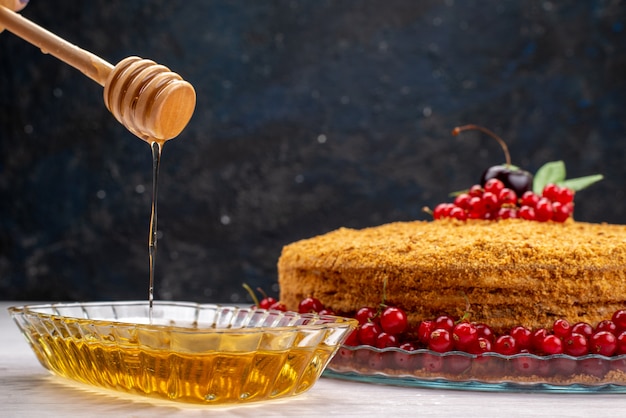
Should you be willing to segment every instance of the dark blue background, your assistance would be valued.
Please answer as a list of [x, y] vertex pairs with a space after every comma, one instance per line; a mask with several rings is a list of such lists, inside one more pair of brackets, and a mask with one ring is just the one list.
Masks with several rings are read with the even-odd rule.
[[[570, 178], [601, 172], [607, 179], [576, 196], [576, 218], [581, 221], [626, 223], [624, 195], [626, 121], [626, 6], [623, 1], [269, 1], [32, 1], [22, 15], [114, 64], [129, 55], [140, 55], [168, 66], [196, 86], [198, 107], [187, 129], [164, 149], [159, 201], [159, 243], [156, 286], [158, 298], [237, 302], [245, 300], [244, 282], [276, 293], [276, 261], [284, 244], [342, 226], [361, 227], [400, 220], [428, 219], [421, 207], [448, 200], [448, 193], [475, 184], [486, 167], [505, 161], [496, 142], [475, 132], [452, 138], [451, 128], [471, 122], [492, 128], [508, 142], [514, 162], [533, 172], [546, 161], [564, 159]], [[94, 300], [147, 298], [148, 268], [147, 243], [151, 180], [150, 148], [119, 125], [103, 105], [102, 88], [72, 68], [5, 31], [0, 36], [0, 299]]]

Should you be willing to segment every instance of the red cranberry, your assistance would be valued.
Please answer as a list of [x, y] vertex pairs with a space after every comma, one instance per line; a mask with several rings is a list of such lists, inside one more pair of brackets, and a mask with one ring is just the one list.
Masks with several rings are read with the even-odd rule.
[[354, 330], [349, 334], [344, 343], [344, 345], [351, 346], [355, 346], [359, 345], [358, 331]]
[[461, 193], [455, 197], [454, 204], [456, 206], [462, 209], [468, 209], [469, 207], [469, 201], [471, 197], [468, 193]]
[[543, 342], [545, 338], [548, 334], [547, 330], [544, 328], [539, 328], [532, 333], [530, 341], [530, 351], [534, 353], [541, 353], [543, 350]]
[[363, 324], [358, 327], [358, 339], [361, 344], [366, 345], [375, 346], [378, 336], [381, 332], [380, 328], [376, 323], [368, 322]]
[[518, 198], [516, 194], [513, 190], [507, 188], [503, 188], [498, 194], [498, 198], [500, 205], [515, 205], [517, 202]]
[[588, 338], [592, 335], [594, 331], [592, 326], [588, 323], [584, 322], [579, 322], [574, 325], [573, 325], [571, 329], [571, 333], [577, 333], [582, 335]]
[[551, 220], [553, 212], [553, 209], [551, 201], [544, 197], [545, 198], [540, 198], [536, 205], [535, 210], [535, 217], [537, 221], [544, 222]]
[[378, 348], [397, 347], [399, 346], [399, 342], [397, 337], [394, 335], [390, 334], [386, 332], [381, 332], [377, 337], [375, 346]]
[[478, 197], [482, 196], [483, 192], [484, 192], [483, 188], [479, 185], [472, 185], [469, 190], [469, 192], [468, 192], [471, 197]]
[[535, 194], [535, 193], [531, 191], [527, 191], [522, 195], [521, 200], [521, 205], [523, 206], [527, 206], [531, 208], [534, 208], [539, 200], [539, 196]]
[[482, 323], [478, 323], [476, 324], [475, 324], [477, 332], [478, 332], [478, 337], [486, 338], [488, 340], [493, 343], [495, 340], [495, 336], [492, 329], [486, 324]]
[[271, 306], [277, 302], [277, 301], [275, 298], [271, 297], [265, 297], [259, 301], [259, 305], [258, 307], [262, 309], [270, 309]]
[[612, 316], [612, 321], [616, 326], [617, 330], [620, 332], [626, 331], [626, 310], [617, 310]]
[[491, 178], [485, 182], [484, 185], [484, 190], [485, 192], [489, 192], [498, 195], [504, 188], [505, 190], [505, 186], [503, 182], [496, 178]]
[[364, 307], [359, 309], [355, 315], [355, 318], [359, 323], [361, 325], [371, 321], [376, 316], [377, 312], [378, 311], [374, 308], [370, 307]]
[[274, 310], [285, 312], [287, 311], [287, 309], [286, 305], [281, 302], [278, 302], [278, 301], [270, 305], [269, 309]]
[[526, 205], [522, 205], [524, 206], [521, 206], [518, 212], [520, 218], [531, 221], [536, 219], [536, 213], [534, 208]]
[[492, 348], [492, 343], [487, 339], [483, 337], [479, 337], [475, 342], [471, 344], [465, 349], [468, 353], [473, 354], [479, 355], [484, 353], [493, 351]]
[[456, 349], [464, 351], [468, 348], [478, 340], [478, 332], [475, 325], [471, 323], [465, 322], [460, 322], [454, 326], [453, 330], [452, 335], [454, 341], [454, 345]]
[[559, 192], [555, 200], [559, 202], [564, 205], [568, 204], [573, 202], [575, 194], [575, 191], [571, 189], [564, 187], [562, 187], [559, 191]]
[[444, 329], [450, 332], [452, 332], [453, 329], [455, 325], [455, 322], [453, 318], [447, 315], [444, 315], [437, 317], [434, 322], [434, 329], [441, 328], [439, 329]]
[[420, 322], [418, 329], [418, 338], [421, 343], [425, 345], [429, 344], [431, 334], [434, 329], [434, 322], [429, 320], [425, 320]]
[[408, 323], [407, 316], [405, 312], [401, 309], [396, 307], [387, 307], [382, 313], [380, 319], [380, 324], [383, 330], [388, 333], [396, 335], [401, 334], [407, 329]]
[[595, 354], [598, 354], [606, 356], [612, 356], [615, 352], [617, 348], [617, 339], [614, 334], [608, 331], [599, 331], [592, 335], [589, 342], [590, 346], [590, 351]]
[[493, 347], [495, 352], [504, 355], [513, 355], [519, 352], [515, 338], [510, 335], [503, 335], [498, 337], [495, 342]]
[[542, 196], [546, 198], [551, 201], [557, 201], [560, 191], [560, 187], [554, 184], [550, 183], [543, 187]]
[[601, 321], [596, 325], [595, 332], [602, 331], [606, 331], [614, 334], [617, 330], [617, 327], [613, 321], [609, 320], [604, 320], [602, 321]]
[[450, 212], [454, 207], [454, 205], [450, 203], [439, 203], [435, 208], [433, 212], [433, 218], [436, 219], [441, 219], [446, 218], [449, 216]]
[[324, 307], [320, 301], [316, 298], [312, 297], [306, 297], [299, 303], [298, 312], [301, 313], [317, 313], [323, 309]]
[[530, 349], [531, 345], [531, 339], [532, 335], [531, 331], [527, 328], [522, 326], [517, 326], [511, 329], [510, 334], [516, 341], [517, 346], [520, 351]]
[[433, 351], [442, 353], [452, 350], [454, 346], [452, 338], [449, 331], [445, 329], [437, 328], [431, 334], [429, 342], [428, 348]]
[[544, 337], [542, 344], [542, 348], [541, 351], [547, 355], [560, 354], [563, 352], [563, 343], [561, 339], [557, 336], [553, 334]]
[[558, 336], [558, 337], [563, 338], [567, 337], [569, 335], [571, 331], [571, 327], [568, 321], [564, 319], [558, 319], [554, 321], [553, 326], [553, 333]]
[[573, 356], [580, 356], [588, 354], [589, 350], [587, 338], [584, 335], [573, 332], [563, 340], [563, 349], [564, 353]]

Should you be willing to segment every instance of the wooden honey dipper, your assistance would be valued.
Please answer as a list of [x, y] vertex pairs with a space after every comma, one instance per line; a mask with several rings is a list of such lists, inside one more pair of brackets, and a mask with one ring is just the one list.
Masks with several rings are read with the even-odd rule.
[[162, 143], [177, 136], [185, 127], [191, 118], [195, 107], [196, 99], [195, 91], [192, 85], [166, 67], [149, 60], [136, 57], [127, 57], [114, 66], [97, 56], [70, 43], [30, 21], [14, 11], [23, 8], [27, 2], [15, 0], [0, 0], [0, 30], [5, 29], [34, 45], [40, 48], [43, 53], [48, 53], [79, 70], [104, 88], [104, 101], [106, 106], [119, 122], [138, 137], [150, 143], [155, 142]]

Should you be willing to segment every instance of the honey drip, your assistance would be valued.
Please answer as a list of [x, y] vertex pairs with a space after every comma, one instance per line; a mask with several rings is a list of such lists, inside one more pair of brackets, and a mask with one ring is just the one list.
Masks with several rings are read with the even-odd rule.
[[157, 243], [157, 208], [158, 186], [158, 179], [162, 149], [164, 143], [154, 140], [149, 142], [151, 147], [152, 153], [152, 196], [151, 211], [148, 242], [149, 256], [149, 287], [148, 291], [149, 313], [150, 320], [152, 319], [152, 315], [154, 300], [154, 282], [156, 261]]

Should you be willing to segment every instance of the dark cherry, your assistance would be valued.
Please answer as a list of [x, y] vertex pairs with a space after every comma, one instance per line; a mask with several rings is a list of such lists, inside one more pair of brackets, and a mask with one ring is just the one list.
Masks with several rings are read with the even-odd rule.
[[454, 128], [452, 134], [456, 136], [463, 131], [468, 130], [477, 130], [483, 132], [497, 141], [501, 147], [505, 155], [506, 164], [493, 166], [487, 169], [481, 176], [480, 184], [484, 187], [487, 182], [491, 179], [497, 179], [501, 181], [505, 187], [514, 191], [519, 199], [526, 192], [532, 189], [533, 177], [531, 173], [512, 166], [510, 156], [507, 145], [500, 137], [490, 130], [481, 126], [471, 124]]
[[497, 165], [488, 168], [482, 175], [480, 181], [480, 185], [485, 185], [488, 180], [493, 179], [498, 179], [508, 188], [514, 191], [518, 198], [521, 198], [524, 193], [532, 189], [533, 175], [525, 170], [515, 169], [506, 165]]

